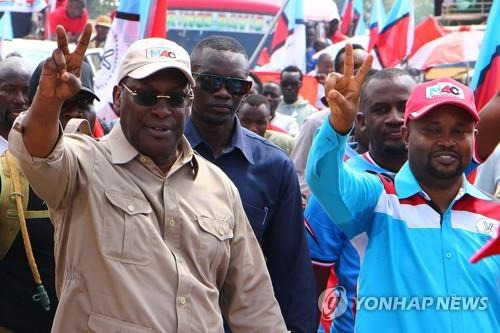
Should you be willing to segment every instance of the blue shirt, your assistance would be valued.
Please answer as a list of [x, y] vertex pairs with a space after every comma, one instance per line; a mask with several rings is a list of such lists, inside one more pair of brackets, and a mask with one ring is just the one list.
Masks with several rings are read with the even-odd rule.
[[221, 156], [215, 159], [211, 147], [202, 138], [193, 122], [189, 118], [185, 131], [185, 135], [194, 149], [202, 156], [222, 169], [238, 188], [245, 211], [266, 259], [276, 298], [279, 303], [285, 321], [289, 330], [308, 333], [314, 331], [317, 310], [315, 284], [305, 234], [300, 189], [293, 164], [283, 151], [265, 139], [241, 127], [239, 120], [235, 117], [234, 130], [230, 143]]
[[497, 332], [500, 324], [500, 305], [499, 286], [500, 260], [499, 256], [487, 258], [474, 265], [469, 263], [469, 258], [496, 234], [500, 219], [500, 206], [475, 188], [464, 178], [462, 187], [443, 215], [433, 208], [434, 204], [420, 186], [407, 163], [397, 172], [394, 182], [381, 176], [357, 172], [342, 162], [347, 137], [337, 134], [327, 120], [319, 130], [310, 152], [306, 172], [308, 182], [313, 192], [341, 230], [350, 238], [366, 231], [369, 239], [359, 277], [357, 307], [356, 332]]
[[[338, 281], [338, 285], [344, 288], [346, 293], [347, 307], [345, 311], [334, 318], [330, 330], [331, 333], [338, 332], [354, 332], [354, 300], [356, 296], [356, 288], [360, 265], [360, 252], [363, 252], [366, 244], [365, 237], [358, 237], [353, 241], [347, 238], [346, 236], [332, 220], [321, 206], [314, 194], [312, 194], [308, 202], [304, 214], [310, 233], [306, 234], [313, 264], [324, 267], [334, 267]], [[346, 145], [346, 155], [350, 157], [345, 163], [355, 170], [362, 171], [372, 171], [378, 173], [393, 174], [375, 163], [368, 152], [356, 155], [348, 155], [347, 152], [350, 145]], [[325, 332], [321, 324], [318, 329], [318, 333]]]

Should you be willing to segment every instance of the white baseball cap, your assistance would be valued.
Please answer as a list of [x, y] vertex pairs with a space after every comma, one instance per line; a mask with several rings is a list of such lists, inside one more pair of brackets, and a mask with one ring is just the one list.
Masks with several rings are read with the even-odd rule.
[[118, 83], [127, 76], [136, 79], [143, 79], [161, 70], [169, 68], [174, 68], [180, 70], [186, 77], [191, 85], [194, 86], [195, 82], [192, 76], [190, 66], [190, 57], [186, 50], [174, 42], [161, 38], [149, 38], [136, 41], [130, 45], [122, 59], [118, 73]]

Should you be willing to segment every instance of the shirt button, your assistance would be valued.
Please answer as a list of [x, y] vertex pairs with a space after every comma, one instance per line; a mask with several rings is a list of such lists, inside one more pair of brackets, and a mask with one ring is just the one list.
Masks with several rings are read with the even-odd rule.
[[182, 305], [185, 305], [186, 303], [186, 298], [184, 297], [180, 297], [179, 300]]
[[128, 205], [127, 208], [129, 212], [133, 212], [135, 209], [133, 205]]
[[170, 219], [169, 221], [169, 225], [172, 227], [173, 227], [177, 224], [176, 223], [175, 219]]
[[223, 227], [219, 227], [218, 231], [220, 236], [224, 236], [225, 232]]
[[446, 258], [450, 259], [452, 256], [453, 255], [449, 252], [448, 252], [445, 254]]
[[144, 156], [140, 156], [139, 160], [141, 161], [139, 162], [145, 163], [147, 160], [148, 159]]

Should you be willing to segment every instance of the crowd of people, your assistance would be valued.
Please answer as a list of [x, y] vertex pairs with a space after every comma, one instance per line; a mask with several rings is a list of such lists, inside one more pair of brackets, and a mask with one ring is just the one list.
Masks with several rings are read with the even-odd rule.
[[[97, 20], [94, 39], [91, 26], [83, 23], [81, 31], [52, 27], [59, 48], [34, 70], [22, 57], [12, 56], [0, 62], [0, 251], [0, 333], [25, 332], [319, 332], [496, 332], [500, 327], [500, 298], [498, 292], [500, 256], [487, 258], [474, 265], [468, 262], [472, 255], [497, 235], [500, 224], [500, 106], [500, 92], [481, 110], [476, 109], [472, 90], [450, 78], [421, 83], [403, 69], [371, 70], [372, 57], [359, 45], [347, 45], [333, 58], [325, 53], [308, 71], [321, 85], [314, 105], [299, 94], [304, 74], [297, 66], [283, 68], [278, 81], [262, 82], [251, 72], [245, 48], [230, 36], [211, 36], [200, 40], [190, 53], [170, 40], [159, 38], [142, 39], [131, 44], [122, 59], [113, 91], [113, 108], [119, 118], [111, 129], [99, 122], [92, 104], [96, 99], [91, 68], [84, 61], [85, 49], [102, 45], [112, 20], [103, 16]], [[449, 309], [410, 307], [408, 302], [452, 300], [479, 297], [482, 307]], [[69, 0], [60, 10], [62, 19], [85, 16], [84, 0]], [[368, 305], [366, 297], [382, 302], [399, 297], [392, 309]], [[332, 42], [342, 40], [333, 21], [329, 30]], [[67, 43], [77, 41], [76, 49], [70, 53]]]

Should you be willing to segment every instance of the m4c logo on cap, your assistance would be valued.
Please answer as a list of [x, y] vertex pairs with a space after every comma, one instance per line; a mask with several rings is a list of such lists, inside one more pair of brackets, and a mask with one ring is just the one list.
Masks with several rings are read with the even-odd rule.
[[441, 97], [452, 97], [461, 99], [465, 99], [463, 90], [459, 87], [450, 83], [442, 83], [442, 82], [435, 85], [426, 88], [426, 98], [429, 99]]
[[156, 58], [176, 58], [176, 54], [173, 52], [165, 48], [158, 47], [156, 48], [151, 48], [147, 49], [147, 58], [155, 59]]

